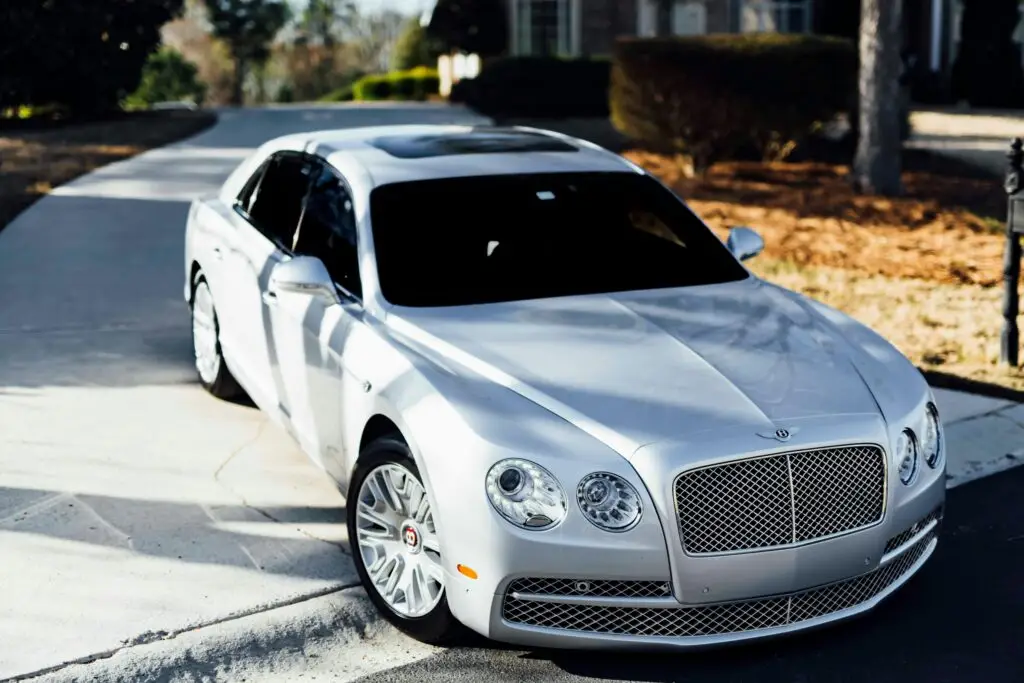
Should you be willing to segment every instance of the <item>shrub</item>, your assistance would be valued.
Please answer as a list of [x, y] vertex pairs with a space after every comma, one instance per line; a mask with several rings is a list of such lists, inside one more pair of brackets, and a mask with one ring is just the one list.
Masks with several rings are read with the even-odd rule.
[[816, 125], [852, 108], [857, 98], [857, 54], [852, 42], [836, 38], [770, 34], [745, 35], [722, 35], [669, 39], [620, 39], [615, 46], [610, 89], [611, 114], [614, 125], [627, 136], [681, 156], [698, 174], [716, 160], [725, 159], [746, 148], [753, 148], [764, 158], [784, 158]]
[[382, 100], [387, 99], [391, 96], [391, 83], [387, 76], [383, 75], [371, 75], [362, 78], [354, 83], [353, 88], [354, 99], [362, 101]]
[[391, 99], [410, 100], [424, 100], [430, 95], [438, 94], [439, 88], [439, 78], [436, 70], [426, 67], [418, 67], [408, 71], [400, 71], [363, 77], [352, 86], [353, 99], [366, 101]]
[[501, 59], [485, 65], [476, 78], [461, 81], [454, 87], [450, 97], [451, 101], [464, 103], [482, 114], [496, 118], [527, 117], [547, 118], [602, 117], [609, 115], [608, 97], [610, 62], [606, 60], [570, 59], [535, 57], [514, 57]]
[[152, 53], [148, 58], [143, 68], [141, 80], [136, 90], [124, 100], [127, 108], [143, 108], [159, 102], [190, 101], [201, 105], [206, 95], [206, 85], [199, 80], [197, 67], [182, 56], [180, 52], [168, 47], [164, 47]]

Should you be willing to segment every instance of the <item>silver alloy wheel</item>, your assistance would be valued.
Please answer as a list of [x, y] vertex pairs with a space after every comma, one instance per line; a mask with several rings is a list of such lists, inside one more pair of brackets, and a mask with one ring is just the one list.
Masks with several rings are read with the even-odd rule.
[[423, 486], [411, 471], [398, 464], [387, 463], [371, 470], [360, 486], [356, 508], [357, 546], [373, 588], [400, 617], [413, 618], [426, 616], [438, 605], [444, 593], [444, 576], [440, 558], [440, 548], [429, 501]]
[[208, 286], [205, 282], [200, 282], [196, 287], [193, 304], [192, 321], [192, 329], [196, 368], [202, 380], [207, 384], [211, 384], [216, 380], [219, 370], [220, 359], [217, 348], [217, 334], [213, 298]]

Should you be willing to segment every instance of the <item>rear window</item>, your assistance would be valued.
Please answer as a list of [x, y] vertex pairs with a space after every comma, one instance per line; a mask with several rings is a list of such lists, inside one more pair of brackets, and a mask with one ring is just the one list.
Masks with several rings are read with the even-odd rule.
[[676, 196], [650, 177], [628, 172], [490, 176], [395, 183], [374, 189], [369, 200], [379, 279], [384, 297], [394, 305], [422, 307], [465, 305], [575, 295], [704, 285], [744, 279], [749, 275], [705, 224]]

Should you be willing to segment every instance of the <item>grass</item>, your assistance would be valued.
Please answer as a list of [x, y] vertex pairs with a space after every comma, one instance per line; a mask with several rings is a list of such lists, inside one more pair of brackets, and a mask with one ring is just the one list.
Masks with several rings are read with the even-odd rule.
[[190, 136], [212, 125], [216, 119], [215, 113], [203, 111], [161, 111], [119, 114], [108, 119], [84, 122], [19, 119], [0, 122], [0, 230], [12, 221], [17, 215], [54, 188], [96, 168]]

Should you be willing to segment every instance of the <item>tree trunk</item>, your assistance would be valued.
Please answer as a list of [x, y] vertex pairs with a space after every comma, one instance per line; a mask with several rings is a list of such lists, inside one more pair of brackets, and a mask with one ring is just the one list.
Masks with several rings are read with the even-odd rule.
[[859, 190], [866, 193], [893, 196], [901, 193], [902, 147], [900, 125], [900, 91], [902, 27], [902, 2], [891, 0], [863, 0], [860, 27], [859, 47], [860, 59], [859, 100], [859, 137], [854, 163], [854, 181]]
[[244, 85], [247, 72], [247, 64], [245, 59], [240, 57], [235, 59], [235, 70], [232, 97], [232, 105], [241, 106], [244, 104]]

